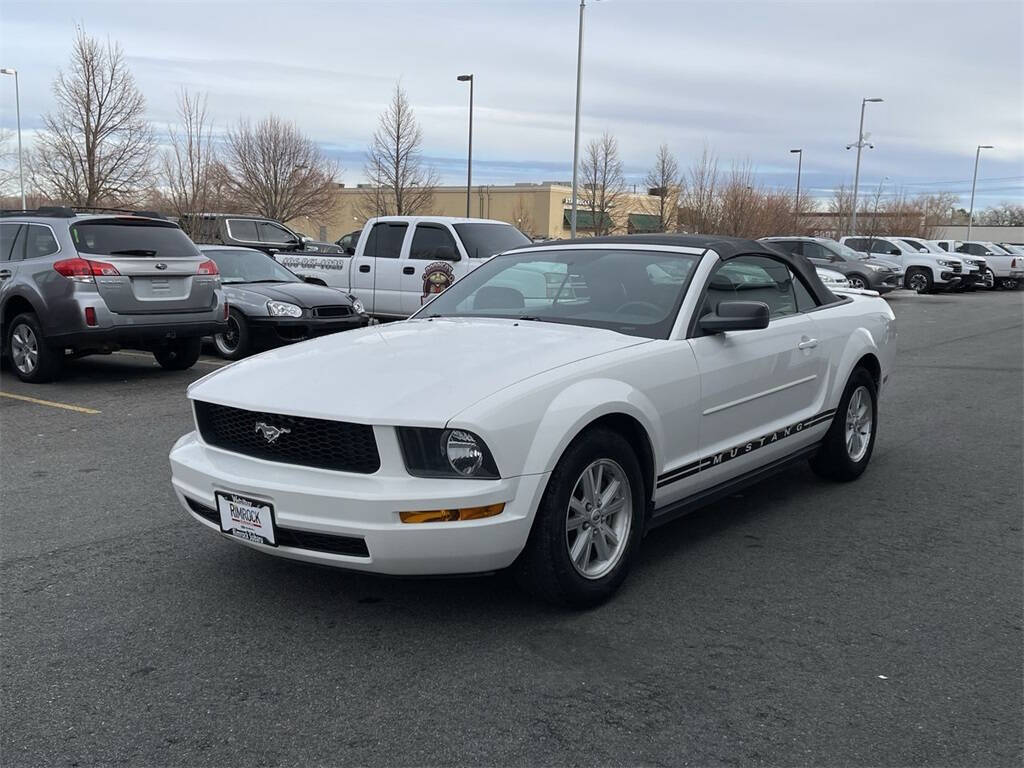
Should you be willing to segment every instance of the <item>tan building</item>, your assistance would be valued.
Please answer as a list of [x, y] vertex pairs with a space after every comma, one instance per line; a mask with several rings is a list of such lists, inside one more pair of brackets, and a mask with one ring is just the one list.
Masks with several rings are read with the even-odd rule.
[[[515, 225], [528, 235], [541, 238], [558, 239], [568, 238], [570, 233], [571, 185], [563, 183], [545, 182], [499, 186], [473, 186], [470, 201], [470, 217], [502, 220]], [[289, 226], [315, 238], [335, 241], [345, 234], [361, 227], [365, 222], [360, 210], [373, 211], [374, 187], [367, 186], [341, 187], [337, 190], [338, 202], [334, 213], [322, 221], [305, 217], [288, 222]], [[646, 194], [627, 194], [621, 212], [615, 215], [615, 234], [656, 231], [659, 218], [649, 212], [657, 210], [657, 198]], [[466, 216], [466, 186], [445, 186], [436, 188], [429, 214], [449, 216]], [[581, 207], [577, 211], [577, 232], [586, 235], [592, 229], [590, 213]]]

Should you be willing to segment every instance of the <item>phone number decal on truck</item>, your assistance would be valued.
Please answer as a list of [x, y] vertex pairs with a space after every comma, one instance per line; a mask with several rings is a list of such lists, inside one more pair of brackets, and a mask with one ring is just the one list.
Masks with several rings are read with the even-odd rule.
[[279, 256], [279, 261], [286, 266], [292, 268], [322, 269], [327, 270], [342, 270], [347, 269], [347, 263], [344, 259], [336, 258], [310, 257], [306, 256]]

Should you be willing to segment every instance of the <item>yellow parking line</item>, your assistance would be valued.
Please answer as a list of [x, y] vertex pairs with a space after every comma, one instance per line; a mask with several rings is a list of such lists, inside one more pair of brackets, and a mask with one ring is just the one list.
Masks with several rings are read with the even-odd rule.
[[69, 410], [81, 413], [90, 414], [99, 414], [101, 411], [94, 409], [68, 404], [40, 399], [27, 396], [4, 392], [0, 392], [0, 396], [46, 406]]

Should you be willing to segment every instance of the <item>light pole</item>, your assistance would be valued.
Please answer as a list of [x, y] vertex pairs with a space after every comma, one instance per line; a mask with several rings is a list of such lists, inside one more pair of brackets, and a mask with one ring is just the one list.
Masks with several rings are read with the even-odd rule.
[[874, 146], [865, 141], [864, 130], [863, 131], [865, 107], [867, 103], [880, 103], [884, 99], [875, 97], [862, 99], [858, 140], [855, 144], [846, 145], [848, 149], [856, 145], [857, 151], [853, 197], [853, 209], [852, 213], [850, 235], [856, 234], [857, 213], [859, 180], [859, 172], [862, 148], [866, 145], [872, 147]]
[[796, 185], [795, 218], [799, 219], [800, 194], [802, 163], [802, 148], [797, 149], [791, 149], [789, 153], [794, 153], [798, 155], [798, 169]]
[[17, 70], [12, 68], [1, 68], [0, 74], [9, 75], [13, 75], [15, 80], [16, 98], [16, 112], [18, 143], [18, 153], [19, 179], [22, 210], [26, 209], [26, 203], [23, 171], [22, 148], [22, 140], [20, 120], [20, 98], [18, 76]]
[[577, 228], [578, 186], [578, 165], [580, 130], [581, 93], [582, 77], [582, 63], [584, 20], [585, 0], [580, 0], [579, 20], [576, 95], [573, 160], [572, 193], [572, 203], [570, 223], [570, 237], [575, 239]]
[[970, 241], [973, 222], [973, 211], [976, 185], [980, 155], [981, 149], [993, 149], [994, 145], [978, 145], [976, 152], [976, 158], [973, 177], [968, 226], [966, 240]]
[[464, 82], [468, 81], [470, 85], [469, 118], [469, 129], [468, 150], [467, 173], [466, 214], [467, 219], [471, 214], [471, 187], [472, 165], [473, 111], [474, 74], [464, 74], [457, 77], [457, 81]]

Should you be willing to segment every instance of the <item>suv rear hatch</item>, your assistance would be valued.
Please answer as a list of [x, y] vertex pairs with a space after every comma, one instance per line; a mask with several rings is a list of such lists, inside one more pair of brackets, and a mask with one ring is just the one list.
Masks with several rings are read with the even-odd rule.
[[209, 311], [216, 306], [219, 275], [216, 266], [199, 252], [195, 245], [175, 223], [135, 216], [91, 218], [74, 223], [69, 230], [80, 256], [94, 262], [100, 262], [100, 268], [93, 270], [98, 291], [111, 311], [118, 314], [135, 314], [201, 312]]

